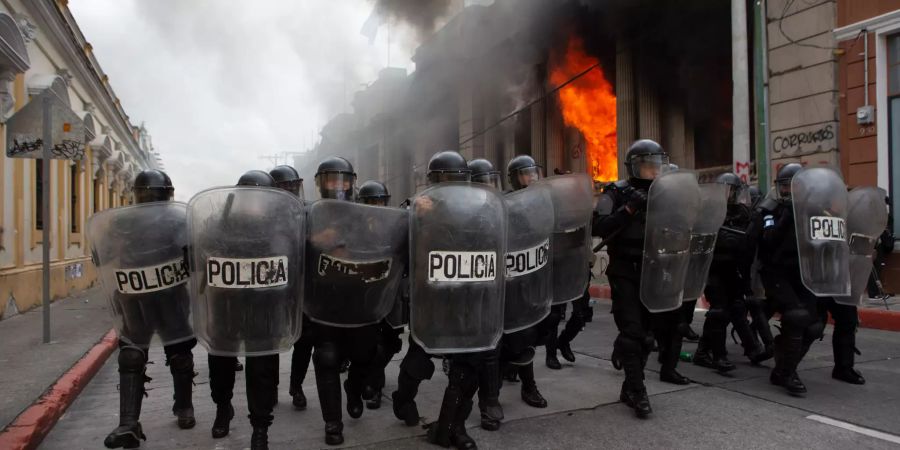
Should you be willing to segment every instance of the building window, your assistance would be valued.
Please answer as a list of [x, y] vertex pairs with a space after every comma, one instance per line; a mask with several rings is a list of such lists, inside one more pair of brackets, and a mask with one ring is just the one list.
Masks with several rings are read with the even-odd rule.
[[888, 110], [889, 134], [890, 190], [888, 194], [891, 199], [890, 211], [893, 217], [893, 231], [895, 235], [900, 235], [900, 200], [900, 33], [888, 37], [887, 67], [888, 83]]
[[93, 212], [96, 213], [101, 210], [102, 180], [98, 178], [98, 179], [94, 181], [93, 198]]
[[34, 222], [36, 230], [43, 230], [43, 161], [40, 159], [35, 159], [35, 171], [34, 178], [35, 182], [34, 189], [35, 195]]
[[80, 168], [80, 162], [76, 162], [75, 164], [70, 165], [70, 186], [71, 208], [70, 217], [71, 233], [80, 233], [80, 204], [79, 200], [80, 188], [79, 178]]

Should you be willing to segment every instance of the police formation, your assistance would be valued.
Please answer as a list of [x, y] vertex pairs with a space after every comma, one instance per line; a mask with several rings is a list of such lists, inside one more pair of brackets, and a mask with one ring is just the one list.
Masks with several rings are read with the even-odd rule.
[[[653, 413], [644, 383], [646, 362], [657, 347], [661, 382], [690, 384], [677, 370], [683, 337], [690, 337], [691, 304], [704, 295], [710, 305], [693, 363], [723, 373], [736, 369], [725, 353], [728, 324], [754, 365], [774, 357], [770, 381], [795, 396], [807, 392], [796, 370], [814, 340], [821, 338], [829, 313], [834, 321], [834, 378], [859, 385], [866, 381], [854, 367], [857, 312], [871, 270], [875, 243], [887, 221], [884, 192], [868, 186], [847, 191], [837, 171], [824, 167], [783, 166], [769, 194], [752, 199], [751, 191], [734, 173], [721, 174], [715, 183], [699, 184], [695, 173], [676, 169], [658, 143], [641, 139], [626, 154], [627, 179], [607, 185], [595, 202], [592, 179], [582, 173], [547, 176], [529, 155], [516, 156], [505, 167], [509, 191], [503, 192], [503, 175], [486, 159], [467, 160], [454, 150], [437, 153], [429, 160], [426, 187], [398, 208], [388, 207], [391, 197], [384, 183], [369, 180], [357, 187], [353, 165], [337, 156], [320, 163], [314, 180], [321, 200], [305, 202], [302, 180], [291, 166], [245, 173], [234, 187], [213, 188], [197, 194], [186, 204], [173, 201], [173, 184], [161, 170], [140, 172], [134, 184], [136, 204], [98, 213], [87, 223], [92, 252], [119, 334], [120, 422], [103, 443], [109, 448], [137, 448], [145, 438], [139, 419], [145, 391], [148, 350], [154, 335], [161, 341], [173, 379], [173, 414], [182, 430], [195, 427], [192, 390], [195, 375], [192, 349], [199, 340], [207, 350], [211, 397], [216, 406], [212, 438], [228, 436], [235, 412], [232, 401], [239, 356], [244, 357], [252, 449], [265, 449], [277, 399], [279, 354], [293, 349], [289, 390], [296, 411], [308, 407], [301, 385], [312, 360], [327, 445], [343, 444], [343, 408], [353, 420], [381, 407], [387, 363], [402, 350], [404, 328], [410, 332], [392, 400], [393, 414], [408, 427], [421, 424], [416, 398], [421, 383], [433, 377], [436, 359], [443, 361], [449, 378], [435, 423], [428, 424], [427, 442], [446, 447], [477, 448], [464, 426], [477, 400], [482, 429], [498, 431], [504, 418], [499, 396], [502, 385], [519, 383], [522, 402], [534, 408], [548, 407], [534, 377], [535, 347], [545, 346], [547, 368], [561, 369], [557, 353], [570, 362], [576, 360], [570, 344], [593, 315], [588, 289], [595, 252], [606, 246], [614, 320], [619, 332], [613, 343], [612, 364], [625, 373], [619, 399], [643, 419]], [[781, 315], [780, 333], [773, 337], [769, 323], [775, 312]], [[572, 312], [561, 334], [557, 329], [570, 303]]]

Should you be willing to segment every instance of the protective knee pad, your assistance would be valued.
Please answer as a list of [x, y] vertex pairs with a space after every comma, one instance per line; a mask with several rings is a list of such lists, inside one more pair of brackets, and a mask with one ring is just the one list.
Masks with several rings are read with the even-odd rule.
[[188, 352], [189, 353], [183, 353], [175, 354], [169, 357], [167, 362], [172, 372], [183, 372], [192, 371], [194, 366], [193, 357], [192, 353]]
[[821, 320], [816, 320], [809, 324], [806, 329], [804, 333], [804, 337], [803, 342], [807, 345], [818, 339], [821, 339], [824, 335], [825, 323]]
[[783, 312], [782, 317], [782, 323], [785, 329], [784, 332], [787, 333], [791, 330], [800, 330], [801, 333], [807, 333], [807, 328], [816, 320], [806, 309], [800, 308], [792, 308]]
[[120, 349], [118, 357], [119, 372], [124, 373], [143, 373], [147, 360], [147, 356], [144, 350], [134, 346], [125, 346]]
[[720, 307], [711, 307], [708, 311], [706, 315], [706, 320], [711, 320], [715, 323], [728, 325], [727, 324], [730, 320], [730, 315], [728, 311], [724, 308]]
[[[647, 346], [647, 339], [637, 339], [623, 334], [619, 334], [614, 342], [614, 349], [623, 355], [630, 355], [628, 354], [638, 355], [642, 354]], [[652, 339], [648, 342], [652, 345]]]
[[434, 374], [435, 366], [430, 357], [423, 352], [415, 352], [409, 351], [401, 362], [400, 367], [402, 372], [404, 372], [414, 379], [419, 381], [424, 380], [430, 380]]
[[316, 367], [318, 367], [338, 370], [342, 362], [339, 353], [337, 345], [331, 342], [327, 342], [316, 347], [313, 356], [313, 361]]

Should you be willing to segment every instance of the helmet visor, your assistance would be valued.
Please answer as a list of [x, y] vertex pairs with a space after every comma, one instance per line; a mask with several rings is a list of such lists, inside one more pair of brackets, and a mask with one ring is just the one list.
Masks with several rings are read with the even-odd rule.
[[389, 196], [372, 196], [370, 197], [365, 197], [359, 198], [359, 202], [367, 205], [382, 206], [387, 206], [390, 198]]
[[134, 195], [135, 203], [144, 203], [165, 201], [169, 201], [173, 200], [174, 194], [174, 189], [157, 187], [158, 188], [138, 188], [134, 189]]
[[296, 180], [276, 182], [275, 187], [289, 192], [300, 198], [301, 200], [304, 199], [304, 193], [303, 191], [302, 180]]
[[434, 184], [446, 182], [467, 182], [471, 181], [471, 173], [467, 171], [456, 171], [452, 172], [432, 171], [428, 175], [429, 184]]
[[651, 154], [649, 155], [641, 155], [633, 158], [631, 162], [632, 168], [632, 174], [637, 178], [648, 180], [652, 180], [659, 176], [663, 171], [663, 168], [669, 166], [669, 157], [665, 154]]
[[472, 182], [486, 184], [494, 187], [495, 189], [502, 190], [501, 178], [499, 173], [494, 172], [492, 173], [488, 173], [476, 175], [472, 177]]
[[538, 166], [533, 166], [531, 167], [527, 167], [517, 170], [515, 176], [518, 183], [522, 188], [529, 186], [533, 182], [543, 178], [543, 171], [542, 167]]
[[779, 199], [784, 200], [791, 200], [791, 179], [785, 179], [783, 180], [776, 180], [776, 192]]
[[315, 178], [317, 187], [322, 198], [342, 200], [352, 200], [354, 191], [356, 175], [352, 174], [336, 172], [318, 173]]

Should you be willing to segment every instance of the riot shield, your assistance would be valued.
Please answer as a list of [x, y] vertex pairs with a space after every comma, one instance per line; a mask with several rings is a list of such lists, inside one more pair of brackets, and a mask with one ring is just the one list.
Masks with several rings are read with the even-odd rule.
[[391, 311], [405, 267], [408, 235], [408, 213], [405, 209], [390, 208], [336, 200], [324, 199], [311, 204], [307, 217], [308, 223], [306, 292], [304, 310], [310, 320], [332, 326], [345, 327], [357, 327], [379, 322]]
[[849, 210], [847, 220], [847, 230], [849, 242], [849, 261], [851, 288], [851, 293], [850, 297], [838, 296], [834, 297], [837, 303], [861, 307], [870, 275], [873, 269], [874, 263], [875, 244], [878, 238], [887, 226], [888, 218], [885, 200], [886, 192], [878, 187], [856, 187], [848, 193]]
[[468, 183], [446, 182], [434, 186], [418, 194], [412, 201], [410, 217], [410, 331], [412, 336], [428, 353], [437, 354], [478, 352], [495, 348], [503, 332], [505, 272], [501, 261], [506, 253], [507, 223], [506, 207], [500, 193], [491, 187]]
[[691, 231], [700, 211], [700, 194], [696, 174], [686, 171], [680, 170], [663, 174], [654, 180], [649, 190], [645, 226], [645, 238], [641, 274], [640, 296], [643, 304], [650, 312], [662, 312], [677, 309], [681, 304], [684, 291], [684, 285], [691, 258]]
[[186, 204], [178, 202], [154, 202], [105, 210], [90, 217], [87, 223], [87, 236], [94, 262], [97, 266], [102, 289], [109, 302], [120, 339], [130, 344], [143, 348], [149, 347], [153, 335], [157, 333], [164, 346], [192, 339], [194, 335], [190, 322], [190, 303], [187, 266], [184, 260], [184, 249], [187, 244]]
[[505, 297], [504, 332], [511, 333], [531, 326], [539, 322], [549, 314], [553, 295], [553, 279], [551, 259], [551, 239], [554, 229], [553, 203], [550, 190], [547, 185], [535, 185], [506, 195], [508, 234], [507, 253], [505, 257], [506, 282]]
[[691, 255], [684, 287], [683, 300], [689, 300], [698, 299], [703, 293], [712, 259], [719, 228], [723, 225], [727, 211], [728, 185], [713, 183], [707, 183], [699, 186], [700, 192], [700, 212], [692, 228], [690, 250]]
[[569, 174], [537, 180], [532, 186], [544, 185], [550, 188], [553, 201], [555, 221], [554, 232], [551, 242], [553, 281], [553, 305], [566, 303], [581, 297], [588, 285], [590, 278], [589, 262], [592, 256], [591, 249], [590, 224], [593, 208], [593, 182], [587, 174]]
[[791, 190], [801, 278], [804, 286], [817, 296], [850, 296], [849, 249], [846, 222], [848, 207], [846, 187], [837, 172], [827, 167], [812, 167], [801, 170], [792, 179]]
[[388, 325], [395, 329], [399, 329], [405, 327], [409, 322], [409, 281], [408, 277], [403, 277], [400, 281], [397, 295], [391, 310], [385, 318]]
[[195, 329], [198, 337], [211, 354], [222, 356], [253, 356], [273, 354], [289, 350], [300, 336], [302, 323], [303, 277], [305, 238], [305, 224], [304, 207], [298, 198], [280, 189], [251, 187], [224, 187], [210, 189], [197, 194], [189, 202], [188, 219], [191, 247], [190, 257]]

